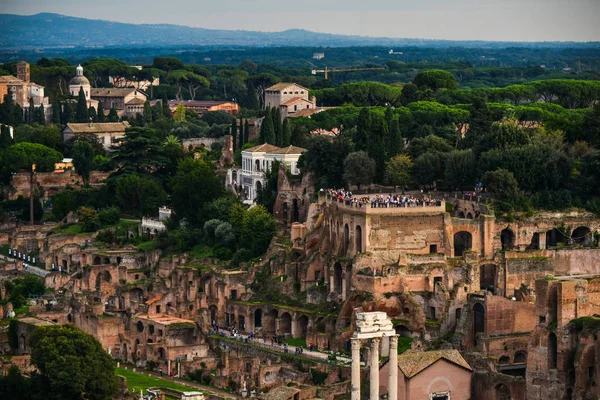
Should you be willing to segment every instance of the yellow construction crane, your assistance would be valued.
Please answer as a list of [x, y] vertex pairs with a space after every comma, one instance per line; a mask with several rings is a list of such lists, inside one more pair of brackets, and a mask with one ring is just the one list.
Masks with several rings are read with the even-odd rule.
[[328, 78], [328, 74], [330, 73], [345, 72], [360, 71], [385, 70], [385, 68], [381, 67], [366, 67], [360, 68], [362, 67], [354, 68], [336, 68], [328, 69], [326, 66], [325, 69], [313, 69], [312, 71], [312, 75], [315, 75], [319, 73], [324, 73], [324, 79], [327, 80]]

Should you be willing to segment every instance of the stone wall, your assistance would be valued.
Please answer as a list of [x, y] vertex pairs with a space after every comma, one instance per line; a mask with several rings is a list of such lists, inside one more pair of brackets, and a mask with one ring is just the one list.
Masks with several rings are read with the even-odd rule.
[[[75, 172], [71, 170], [61, 172], [40, 172], [35, 174], [35, 191], [41, 191], [43, 195], [50, 197], [57, 192], [65, 189], [67, 185], [71, 185], [75, 188], [80, 188], [83, 183], [80, 176]], [[29, 197], [30, 186], [29, 181], [29, 173], [23, 172], [14, 174], [11, 181], [11, 185], [15, 190], [11, 192], [10, 199], [15, 199], [20, 196]], [[108, 172], [92, 171], [90, 174], [90, 184], [94, 185], [100, 184], [107, 178], [110, 173]]]

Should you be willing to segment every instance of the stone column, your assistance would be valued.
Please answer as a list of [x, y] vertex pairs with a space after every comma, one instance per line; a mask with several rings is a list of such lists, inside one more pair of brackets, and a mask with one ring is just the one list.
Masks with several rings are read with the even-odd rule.
[[376, 337], [371, 339], [371, 355], [370, 378], [370, 400], [379, 400], [379, 352], [380, 338]]
[[398, 336], [394, 335], [389, 338], [389, 368], [388, 391], [388, 400], [397, 400], [398, 374], [397, 350], [398, 348]]
[[361, 346], [360, 339], [352, 338], [351, 341], [352, 361], [351, 378], [351, 400], [360, 400], [360, 344]]

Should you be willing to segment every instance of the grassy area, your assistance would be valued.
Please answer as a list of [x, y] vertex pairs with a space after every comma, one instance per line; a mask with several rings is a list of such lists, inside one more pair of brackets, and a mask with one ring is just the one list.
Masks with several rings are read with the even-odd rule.
[[399, 338], [398, 336], [398, 354], [402, 354], [403, 353], [411, 348], [411, 344], [413, 340], [413, 338], [400, 336]]
[[158, 387], [165, 387], [182, 391], [198, 391], [198, 389], [165, 379], [158, 378], [135, 372], [121, 368], [116, 368], [117, 375], [124, 376], [127, 380], [127, 384], [129, 391], [134, 391], [139, 394], [140, 389], [146, 390], [147, 388]]
[[284, 341], [291, 347], [300, 347], [307, 348], [306, 340], [303, 338], [289, 338]]

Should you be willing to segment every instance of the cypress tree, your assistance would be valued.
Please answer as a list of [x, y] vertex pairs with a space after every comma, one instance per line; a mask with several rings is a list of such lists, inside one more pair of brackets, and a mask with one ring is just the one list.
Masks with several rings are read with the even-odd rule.
[[105, 121], [105, 117], [102, 100], [98, 102], [98, 107], [97, 114], [98, 122], [103, 122]]
[[81, 123], [89, 122], [89, 114], [88, 110], [86, 97], [82, 86], [80, 87], [76, 109], [76, 114], [75, 116], [76, 122]]
[[385, 112], [385, 122], [387, 126], [386, 149], [386, 159], [390, 159], [402, 151], [403, 147], [399, 123], [398, 119], [394, 117], [394, 114], [391, 107], [388, 107]]
[[45, 105], [41, 104], [38, 108], [34, 110], [34, 123], [41, 124], [39, 125], [44, 125], [46, 124], [45, 111], [44, 106]]
[[171, 119], [174, 117], [173, 116], [170, 109], [167, 96], [165, 92], [164, 94], [161, 103], [162, 104], [162, 108], [163, 114], [165, 118]]
[[34, 101], [32, 97], [30, 97], [29, 100], [29, 107], [27, 111], [27, 114], [26, 123], [30, 124], [30, 125], [34, 123], [35, 121], [35, 112]]
[[275, 139], [273, 144], [277, 146], [281, 146], [282, 140], [282, 128], [281, 113], [279, 108], [273, 108], [271, 115], [272, 117], [273, 122], [274, 134]]
[[149, 101], [147, 100], [144, 104], [143, 114], [145, 123], [147, 125], [152, 123], [153, 121], [153, 115], [151, 106]]
[[354, 140], [355, 147], [355, 151], [366, 151], [369, 137], [371, 129], [371, 117], [369, 109], [364, 106], [360, 111], [358, 118], [356, 130]]
[[286, 147], [290, 145], [291, 141], [291, 129], [290, 125], [289, 120], [288, 118], [285, 118], [283, 122], [282, 131], [282, 138], [281, 145], [282, 147]]
[[273, 144], [275, 143], [275, 133], [273, 125], [273, 122], [270, 109], [266, 109], [266, 114], [264, 118], [261, 126], [260, 135], [260, 143], [264, 143]]
[[60, 102], [55, 102], [52, 107], [53, 114], [52, 119], [52, 123], [58, 125], [62, 124], [61, 123], [61, 106]]
[[13, 144], [13, 140], [10, 134], [10, 127], [7, 125], [2, 125], [0, 132], [0, 148], [5, 149], [9, 147]]
[[74, 122], [75, 117], [72, 102], [67, 100], [64, 104], [63, 110], [63, 114], [61, 118], [63, 124], [71, 123]]
[[246, 120], [244, 125], [243, 138], [243, 142], [244, 144], [248, 143], [249, 139], [249, 125], [248, 120]]
[[10, 125], [14, 125], [14, 112], [13, 107], [14, 107], [13, 103], [12, 96], [8, 94], [4, 96], [4, 100], [2, 104], [0, 104], [0, 123]]
[[93, 106], [90, 106], [88, 110], [89, 118], [90, 118], [92, 122], [98, 122], [98, 116], [96, 110]]
[[233, 144], [233, 150], [235, 153], [237, 146], [238, 134], [237, 123], [237, 119], [234, 117], [232, 120], [231, 129], [231, 133]]
[[117, 113], [115, 109], [113, 108], [111, 108], [109, 113], [108, 116], [108, 121], [111, 122], [118, 122], [119, 118]]

